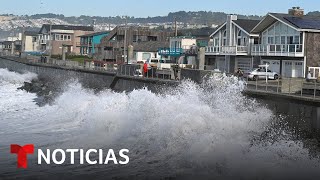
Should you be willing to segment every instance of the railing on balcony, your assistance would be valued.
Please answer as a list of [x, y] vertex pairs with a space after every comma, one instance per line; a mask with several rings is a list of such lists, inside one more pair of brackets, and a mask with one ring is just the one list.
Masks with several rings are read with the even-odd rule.
[[254, 45], [252, 48], [252, 55], [267, 56], [294, 56], [292, 57], [299, 56], [303, 56], [303, 46], [300, 44], [273, 44], [263, 45], [259, 44], [261, 45]]
[[248, 46], [221, 46], [223, 47], [215, 46], [207, 46], [206, 49], [206, 53], [210, 53], [223, 54], [233, 54], [248, 53]]
[[237, 46], [237, 53], [248, 53], [248, 46]]
[[218, 46], [207, 46], [205, 50], [207, 54], [208, 53], [219, 53], [220, 51], [220, 47]]
[[77, 41], [76, 46], [92, 46], [92, 42], [87, 43], [89, 42], [78, 42]]

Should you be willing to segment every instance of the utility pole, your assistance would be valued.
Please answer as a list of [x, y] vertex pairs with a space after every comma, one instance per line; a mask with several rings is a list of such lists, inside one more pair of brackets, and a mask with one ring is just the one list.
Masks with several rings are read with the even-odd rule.
[[12, 29], [12, 33], [11, 42], [11, 54], [13, 57], [14, 53], [14, 29]]
[[26, 39], [25, 32], [25, 28], [23, 25], [22, 32], [21, 46], [20, 55], [21, 58], [22, 53], [25, 52], [25, 43]]
[[50, 21], [49, 36], [49, 48], [50, 46], [49, 55], [49, 60], [51, 60], [52, 52], [52, 39], [53, 41], [52, 34], [52, 22]]
[[175, 36], [177, 37], [178, 36], [177, 27], [177, 21], [176, 17], [174, 18], [175, 24]]
[[126, 18], [125, 21], [125, 28], [124, 43], [124, 60], [128, 65], [129, 63], [127, 57], [126, 51], [127, 47], [126, 48], [127, 44], [127, 16], [124, 18]]

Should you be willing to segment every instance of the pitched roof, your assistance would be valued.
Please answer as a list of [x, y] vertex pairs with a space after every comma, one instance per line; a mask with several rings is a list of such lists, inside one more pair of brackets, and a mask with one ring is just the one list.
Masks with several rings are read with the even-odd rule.
[[[236, 19], [238, 20], [233, 20], [232, 22], [243, 29], [248, 35], [252, 35], [250, 34], [252, 30], [255, 26], [259, 24], [260, 20], [243, 19]], [[227, 23], [226, 22], [218, 26], [215, 30], [210, 36], [211, 37], [221, 30], [221, 29], [225, 27]]]
[[79, 36], [79, 37], [83, 37], [96, 36], [105, 34], [109, 34], [111, 32], [109, 31], [103, 31], [101, 32], [97, 32], [83, 35]]
[[256, 20], [244, 19], [239, 19], [237, 20], [233, 20], [233, 22], [239, 26], [248, 33], [250, 33], [253, 28], [260, 22], [260, 20]]
[[305, 16], [300, 17], [287, 14], [277, 13], [270, 13], [270, 15], [271, 15], [282, 21], [295, 27], [295, 28], [302, 29], [307, 29], [320, 30], [320, 19], [319, 17]]
[[168, 47], [169, 47], [169, 42], [150, 41], [146, 42], [141, 42], [133, 44], [134, 48], [133, 49], [134, 51], [145, 52], [157, 52], [159, 48]]
[[40, 33], [43, 28], [44, 28], [49, 31], [50, 29], [50, 25], [51, 27], [51, 29], [54, 30], [73, 30], [88, 31], [94, 31], [94, 27], [90, 26], [81, 26], [65, 25], [56, 25], [44, 24], [41, 29], [40, 31]]
[[36, 31], [26, 31], [23, 33], [27, 36], [37, 36], [39, 33]]

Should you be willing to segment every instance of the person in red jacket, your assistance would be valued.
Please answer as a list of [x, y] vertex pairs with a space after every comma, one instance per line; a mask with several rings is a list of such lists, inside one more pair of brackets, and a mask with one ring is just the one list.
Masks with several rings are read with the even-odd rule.
[[143, 71], [145, 78], [147, 76], [148, 70], [148, 65], [146, 61], [143, 66]]

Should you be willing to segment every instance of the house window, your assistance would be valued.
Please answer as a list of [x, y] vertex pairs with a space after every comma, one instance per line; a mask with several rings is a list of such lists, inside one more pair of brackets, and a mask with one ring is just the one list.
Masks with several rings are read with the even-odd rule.
[[275, 36], [275, 44], [281, 44], [280, 40], [280, 36]]
[[268, 37], [268, 44], [274, 44], [274, 37]]
[[226, 29], [223, 34], [223, 46], [226, 46], [227, 44], [227, 34]]
[[215, 38], [214, 41], [214, 46], [220, 46], [219, 43], [220, 45], [219, 38]]
[[242, 32], [240, 29], [238, 32], [238, 38], [237, 45], [239, 46], [243, 45], [241, 44], [242, 36]]
[[294, 37], [292, 36], [288, 36], [287, 39], [287, 44], [294, 44], [294, 43], [293, 40], [294, 42]]
[[281, 44], [286, 44], [286, 36], [281, 36]]
[[262, 43], [265, 44], [284, 44], [282, 45], [289, 44], [300, 44], [302, 35], [299, 32], [292, 28], [282, 23], [278, 22], [276, 22], [263, 32], [262, 33]]
[[296, 44], [300, 44], [300, 36], [294, 36], [294, 42], [292, 43]]

